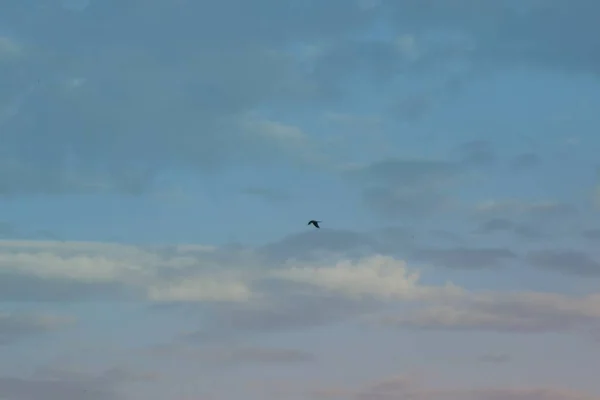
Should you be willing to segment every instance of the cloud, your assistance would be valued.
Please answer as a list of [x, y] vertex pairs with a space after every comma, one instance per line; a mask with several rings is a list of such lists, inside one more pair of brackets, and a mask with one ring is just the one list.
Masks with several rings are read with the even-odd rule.
[[[470, 61], [486, 67], [511, 65], [516, 66], [533, 66], [552, 69], [568, 73], [581, 72], [595, 74], [600, 70], [600, 61], [593, 51], [597, 44], [597, 27], [589, 16], [598, 11], [598, 4], [590, 0], [583, 0], [572, 6], [566, 6], [563, 2], [556, 0], [542, 2], [534, 0], [498, 4], [494, 3], [486, 4], [469, 0], [449, 3], [439, 0], [431, 1], [426, 5], [417, 0], [409, 0], [398, 3], [393, 2], [385, 3], [392, 13], [396, 27], [422, 34], [434, 29], [457, 36], [461, 35], [473, 43], [464, 54]], [[569, 27], [568, 33], [559, 33], [554, 30], [555, 26]]]
[[239, 302], [249, 301], [254, 295], [248, 285], [243, 282], [225, 277], [223, 279], [215, 278], [209, 278], [205, 276], [198, 276], [165, 283], [157, 283], [148, 287], [148, 298], [150, 301], [163, 302], [177, 302], [228, 301]]
[[461, 293], [461, 289], [452, 285], [436, 288], [428, 288], [417, 284], [419, 277], [418, 273], [409, 273], [405, 262], [397, 260], [391, 257], [380, 256], [376, 255], [359, 260], [354, 263], [347, 261], [342, 261], [333, 265], [321, 266], [316, 265], [302, 266], [294, 266], [282, 271], [275, 271], [273, 275], [284, 280], [299, 283], [312, 285], [320, 288], [327, 292], [338, 292], [353, 298], [360, 298], [364, 296], [374, 296], [384, 299], [394, 299], [417, 300], [431, 296], [451, 297]]
[[24, 51], [22, 47], [15, 39], [5, 36], [0, 36], [0, 63], [3, 62], [9, 61], [18, 57], [22, 56]]
[[505, 238], [521, 240], [525, 239], [538, 241], [561, 238], [572, 237], [575, 224], [579, 223], [578, 219], [585, 216], [583, 210], [572, 204], [558, 201], [538, 201], [510, 199], [499, 199], [479, 202], [468, 214], [471, 221], [477, 225], [473, 233], [481, 235], [504, 234]]
[[522, 238], [533, 239], [539, 239], [548, 236], [534, 227], [524, 223], [517, 223], [507, 218], [492, 218], [485, 221], [481, 222], [475, 232], [476, 233], [485, 235], [499, 233], [512, 233]]
[[52, 400], [76, 399], [89, 400], [120, 400], [126, 398], [119, 393], [120, 386], [134, 381], [155, 379], [146, 374], [139, 374], [123, 368], [113, 368], [96, 375], [91, 375], [86, 373], [70, 371], [53, 367], [38, 369], [34, 375], [26, 378], [20, 377], [0, 377], [0, 393], [11, 399], [20, 400], [28, 400], [42, 398]]
[[269, 202], [280, 203], [286, 201], [290, 199], [290, 195], [285, 192], [270, 188], [258, 186], [248, 186], [242, 190], [242, 193], [249, 196], [253, 196], [264, 199]]
[[586, 230], [582, 233], [584, 237], [588, 239], [593, 241], [595, 240], [599, 240], [600, 238], [600, 229], [590, 229]]
[[322, 399], [332, 399], [345, 398], [365, 400], [400, 398], [427, 400], [455, 400], [459, 399], [474, 400], [591, 400], [597, 398], [593, 395], [582, 392], [553, 387], [530, 387], [504, 388], [500, 387], [472, 388], [435, 388], [432, 384], [425, 385], [418, 379], [412, 377], [400, 375], [365, 384], [361, 387], [348, 388], [340, 387], [323, 388], [312, 391], [312, 397]]
[[172, 256], [168, 248], [154, 249], [123, 245], [102, 243], [37, 241], [0, 241], [0, 273], [4, 276], [0, 285], [3, 289], [1, 296], [6, 300], [72, 300], [100, 299], [116, 301], [127, 301], [137, 299], [160, 301], [248, 301], [249, 290], [234, 271], [218, 271], [212, 265], [210, 248], [198, 247], [194, 249], [183, 247], [175, 250]]
[[323, 117], [327, 121], [346, 130], [355, 130], [364, 134], [367, 132], [371, 134], [381, 129], [384, 122], [383, 117], [376, 115], [370, 115], [350, 114], [335, 112], [326, 112]]
[[90, 4], [92, 0], [61, 0], [61, 5], [66, 9], [72, 11], [80, 12], [85, 10]]
[[469, 269], [496, 268], [501, 266], [507, 261], [517, 258], [517, 254], [506, 248], [470, 248], [458, 247], [460, 248], [439, 249], [433, 248], [416, 250], [413, 254], [417, 259], [432, 263], [438, 266], [459, 269]]
[[531, 333], [575, 331], [584, 334], [593, 332], [600, 327], [600, 315], [596, 308], [600, 299], [597, 293], [582, 297], [570, 297], [558, 294], [534, 292], [510, 293], [468, 293], [457, 300], [443, 304], [436, 304], [424, 307], [412, 313], [401, 315], [387, 315], [380, 320], [383, 325], [414, 329], [467, 330]]
[[13, 237], [16, 233], [16, 229], [13, 223], [5, 221], [0, 221], [0, 237]]
[[[278, 250], [191, 245], [142, 247], [102, 243], [31, 241], [0, 242], [0, 267], [13, 291], [1, 294], [7, 299], [28, 301], [41, 299], [38, 291], [53, 295], [55, 300], [74, 302], [96, 299], [107, 301], [144, 301], [150, 304], [202, 309], [207, 322], [201, 330], [184, 334], [189, 341], [222, 340], [233, 336], [313, 328], [377, 314], [393, 304], [411, 305], [412, 313], [387, 318], [387, 325], [433, 329], [465, 329], [532, 332], [596, 329], [600, 318], [597, 293], [580, 298], [541, 292], [475, 292], [448, 282], [436, 285], [428, 285], [421, 282], [419, 270], [412, 268], [403, 260], [374, 252], [346, 256], [343, 247], [323, 259], [287, 257]], [[437, 265], [453, 268], [480, 268], [496, 266], [516, 256], [507, 249], [422, 249], [419, 257]]]
[[440, 208], [448, 203], [448, 189], [457, 184], [464, 170], [461, 164], [448, 161], [389, 159], [350, 169], [343, 174], [361, 187], [366, 204], [376, 212], [384, 216], [402, 216], [427, 213]]
[[547, 250], [531, 251], [526, 257], [528, 262], [538, 268], [558, 271], [565, 274], [570, 274], [584, 276], [598, 276], [600, 273], [600, 262], [584, 252], [573, 250], [565, 250], [556, 249], [552, 250]]
[[341, 255], [345, 257], [362, 256], [381, 250], [382, 245], [381, 241], [369, 234], [345, 230], [322, 228], [318, 236], [311, 233], [301, 233], [289, 235], [278, 241], [270, 243], [259, 248], [258, 252], [273, 262], [286, 262], [287, 260], [312, 261], [335, 258]]
[[512, 358], [508, 355], [504, 354], [486, 354], [479, 357], [478, 360], [483, 363], [497, 364], [501, 364], [509, 362]]
[[484, 140], [474, 140], [462, 144], [459, 149], [462, 156], [461, 158], [464, 163], [475, 166], [488, 166], [494, 164], [496, 160], [496, 155], [494, 150], [492, 144]]
[[[15, 194], [115, 191], [135, 195], [150, 189], [164, 171], [179, 170], [214, 173], [235, 165], [269, 165], [273, 162], [323, 164], [327, 156], [307, 151], [306, 141], [291, 133], [300, 131], [289, 121], [270, 117], [289, 106], [318, 110], [336, 108], [340, 99], [354, 96], [359, 80], [362, 88], [378, 89], [398, 82], [401, 74], [413, 82], [433, 71], [445, 82], [463, 83], [505, 65], [538, 65], [566, 72], [598, 72], [596, 24], [592, 17], [599, 6], [591, 0], [583, 0], [570, 7], [557, 0], [542, 3], [532, 0], [499, 5], [483, 5], [470, 1], [448, 3], [436, 0], [425, 6], [418, 0], [367, 2], [330, 1], [325, 4], [299, 1], [286, 5], [274, 0], [261, 0], [251, 7], [239, 0], [170, 3], [150, 2], [144, 6], [112, 0], [91, 3], [81, 0], [66, 0], [24, 13], [21, 2], [9, 0], [2, 13], [28, 42], [28, 57], [16, 57], [1, 75], [11, 89], [3, 91], [0, 102], [4, 104], [39, 78], [41, 83], [3, 128], [3, 152], [0, 167], [0, 193]], [[417, 193], [398, 193], [401, 187], [379, 188], [370, 196], [372, 202], [390, 210], [406, 209], [424, 198]], [[402, 113], [416, 117], [429, 108], [436, 90], [418, 88], [415, 95], [395, 101]], [[15, 55], [23, 45], [14, 37], [0, 37], [0, 53]], [[384, 21], [389, 24], [389, 35], [374, 34]], [[36, 142], [44, 152], [32, 151], [27, 144]], [[559, 34], [553, 28], [558, 25], [569, 29]], [[130, 21], [142, 21], [133, 32]], [[225, 33], [222, 20], [231, 22]], [[96, 48], [93, 55], [84, 48]], [[168, 28], [156, 30], [157, 24]]]
[[595, 191], [593, 199], [593, 205], [598, 209], [600, 209], [600, 185], [598, 185], [595, 189]]
[[475, 216], [479, 218], [502, 218], [519, 219], [526, 222], [544, 223], [563, 220], [577, 215], [578, 210], [575, 206], [561, 202], [553, 201], [532, 201], [534, 202], [510, 199], [504, 200], [491, 200], [482, 202], [476, 205], [475, 210]]
[[[3, 161], [0, 165], [0, 193], [19, 195], [36, 193], [111, 192], [138, 194], [150, 189], [162, 172], [175, 170], [216, 173], [236, 165], [271, 166], [274, 162], [319, 164], [325, 162], [302, 131], [288, 122], [267, 117], [284, 107], [302, 105], [317, 108], [333, 100], [343, 71], [360, 71], [365, 63], [338, 64], [347, 59], [358, 61], [367, 54], [365, 69], [376, 79], [384, 69], [393, 73], [395, 66], [385, 60], [396, 53], [388, 43], [355, 42], [349, 38], [375, 23], [375, 14], [355, 4], [337, 1], [324, 5], [297, 3], [291, 7], [272, 0], [262, 0], [251, 7], [239, 0], [202, 3], [180, 2], [166, 5], [152, 2], [138, 8], [136, 4], [111, 1], [89, 5], [81, 1], [68, 1], [35, 10], [34, 23], [23, 19], [21, 3], [9, 2], [3, 15], [28, 38], [35, 56], [20, 60], [1, 76], [21, 93], [33, 81], [39, 79], [41, 84], [3, 128]], [[13, 55], [17, 48], [13, 38], [1, 37], [0, 53]], [[81, 48], [82, 41], [96, 49], [93, 57]], [[66, 13], [56, 10], [57, 5], [86, 12]], [[223, 31], [219, 18], [232, 22], [231, 30]], [[0, 98], [0, 103], [7, 101], [14, 91], [6, 90]], [[30, 142], [36, 142], [43, 152], [28, 150]], [[62, 29], [48, 34], [46, 27], [57, 25]], [[132, 32], [131, 21], [145, 21]], [[304, 54], [299, 50], [306, 47], [320, 50]], [[156, 23], [168, 28], [156, 31]]]
[[112, 389], [105, 387], [100, 387], [96, 384], [90, 384], [83, 382], [64, 380], [42, 380], [4, 377], [0, 377], [0, 392], [12, 399], [19, 400], [26, 400], [42, 398], [50, 400], [59, 400], [71, 398], [75, 398], [85, 400], [113, 400], [122, 399]]
[[538, 155], [531, 153], [523, 153], [512, 158], [509, 164], [510, 168], [517, 171], [522, 171], [529, 170], [539, 165], [541, 161]]
[[32, 315], [12, 313], [0, 312], [0, 345], [6, 345], [25, 338], [36, 336], [46, 333], [62, 329], [69, 326], [74, 323], [74, 319], [69, 317], [47, 314], [42, 314]]
[[282, 333], [315, 329], [344, 322], [352, 321], [361, 316], [367, 315], [377, 309], [380, 305], [375, 301], [350, 299], [334, 294], [319, 293], [309, 290], [298, 290], [296, 286], [286, 285], [283, 281], [279, 283], [279, 290], [272, 294], [271, 301], [257, 305], [247, 304], [227, 305], [211, 308], [208, 320], [210, 322], [198, 330], [184, 334], [182, 340], [192, 343], [204, 343], [217, 342], [242, 337], [246, 339], [256, 335], [275, 333]]
[[164, 360], [165, 357], [174, 357], [179, 360], [187, 360], [207, 365], [209, 367], [233, 365], [247, 364], [251, 365], [262, 364], [268, 365], [270, 364], [279, 366], [301, 364], [314, 362], [316, 358], [312, 353], [294, 349], [286, 348], [264, 347], [242, 347], [234, 345], [224, 346], [200, 347], [196, 347], [178, 344], [154, 347], [149, 352], [151, 356], [155, 356]]

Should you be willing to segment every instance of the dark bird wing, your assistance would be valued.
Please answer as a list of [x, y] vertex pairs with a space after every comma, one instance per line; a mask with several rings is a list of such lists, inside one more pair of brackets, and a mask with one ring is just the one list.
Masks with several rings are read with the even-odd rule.
[[311, 224], [315, 226], [316, 228], [320, 228], [318, 223], [323, 221], [310, 220], [307, 224], [307, 225], [311, 225]]

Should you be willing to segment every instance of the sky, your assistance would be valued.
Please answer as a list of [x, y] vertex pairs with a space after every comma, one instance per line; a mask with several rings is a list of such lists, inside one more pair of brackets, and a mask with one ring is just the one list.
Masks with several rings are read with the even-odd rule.
[[[0, 400], [600, 400], [600, 156], [600, 48], [599, 1], [593, 0], [36, 0], [2, 0], [0, 14]], [[306, 224], [310, 219], [322, 221], [320, 230]]]

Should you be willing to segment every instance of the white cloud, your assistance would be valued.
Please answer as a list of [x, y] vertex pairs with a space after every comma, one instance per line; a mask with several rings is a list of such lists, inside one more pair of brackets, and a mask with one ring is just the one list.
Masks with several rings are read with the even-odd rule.
[[238, 302], [244, 302], [249, 301], [257, 297], [249, 286], [243, 282], [225, 278], [223, 279], [202, 276], [200, 277], [186, 277], [177, 282], [159, 283], [151, 285], [147, 290], [149, 300], [160, 302], [217, 302], [221, 301]]
[[[326, 261], [311, 262], [288, 259], [281, 262], [270, 261], [251, 249], [220, 249], [209, 246], [194, 245], [141, 247], [104, 243], [33, 241], [2, 241], [0, 245], [0, 269], [9, 285], [12, 277], [20, 277], [20, 284], [31, 285], [30, 279], [41, 279], [36, 285], [79, 285], [84, 288], [100, 285], [99, 290], [115, 301], [114, 287], [120, 288], [122, 294], [139, 298], [152, 302], [214, 303], [237, 304], [246, 310], [246, 325], [254, 326], [248, 318], [276, 326], [289, 323], [299, 323], [293, 314], [297, 313], [311, 323], [320, 323], [328, 312], [338, 313], [343, 302], [351, 309], [350, 304], [412, 304], [411, 310], [399, 315], [371, 316], [386, 326], [429, 329], [466, 329], [533, 332], [546, 331], [593, 331], [600, 328], [600, 292], [578, 297], [555, 293], [531, 292], [471, 291], [448, 282], [443, 285], [421, 284], [419, 270], [409, 267], [405, 261], [377, 254], [350, 260], [342, 254], [333, 255]], [[315, 308], [313, 302], [326, 298], [331, 303]], [[290, 320], [280, 321], [282, 311]]]
[[428, 287], [420, 285], [418, 272], [409, 272], [405, 261], [379, 255], [363, 258], [355, 262], [348, 260], [342, 260], [332, 265], [313, 265], [297, 266], [291, 265], [288, 269], [274, 272], [273, 275], [282, 279], [294, 282], [308, 284], [330, 291], [336, 292], [353, 297], [359, 297], [368, 296], [380, 299], [401, 300], [423, 300], [432, 297], [450, 297], [460, 295], [463, 290], [451, 284], [441, 287]]
[[[103, 243], [32, 241], [1, 241], [0, 246], [0, 271], [11, 274], [83, 284], [114, 284], [123, 285], [134, 292], [141, 290], [147, 294], [149, 300], [158, 301], [238, 301], [247, 300], [251, 297], [249, 289], [231, 273], [215, 272], [210, 259], [201, 259], [203, 254], [212, 254], [213, 249], [209, 246], [185, 245], [175, 247], [174, 253], [170, 254], [163, 249], [139, 248], [133, 246]], [[185, 280], [177, 275], [184, 271], [198, 267], [200, 275], [190, 277], [191, 272], [186, 273]]]

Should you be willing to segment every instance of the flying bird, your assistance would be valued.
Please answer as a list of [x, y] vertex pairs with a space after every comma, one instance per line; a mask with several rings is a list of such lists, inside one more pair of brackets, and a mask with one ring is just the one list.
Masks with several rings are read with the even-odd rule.
[[309, 221], [307, 225], [311, 225], [311, 224], [317, 228], [319, 228], [320, 230], [319, 222], [323, 222], [321, 221], [312, 220], [310, 221]]

